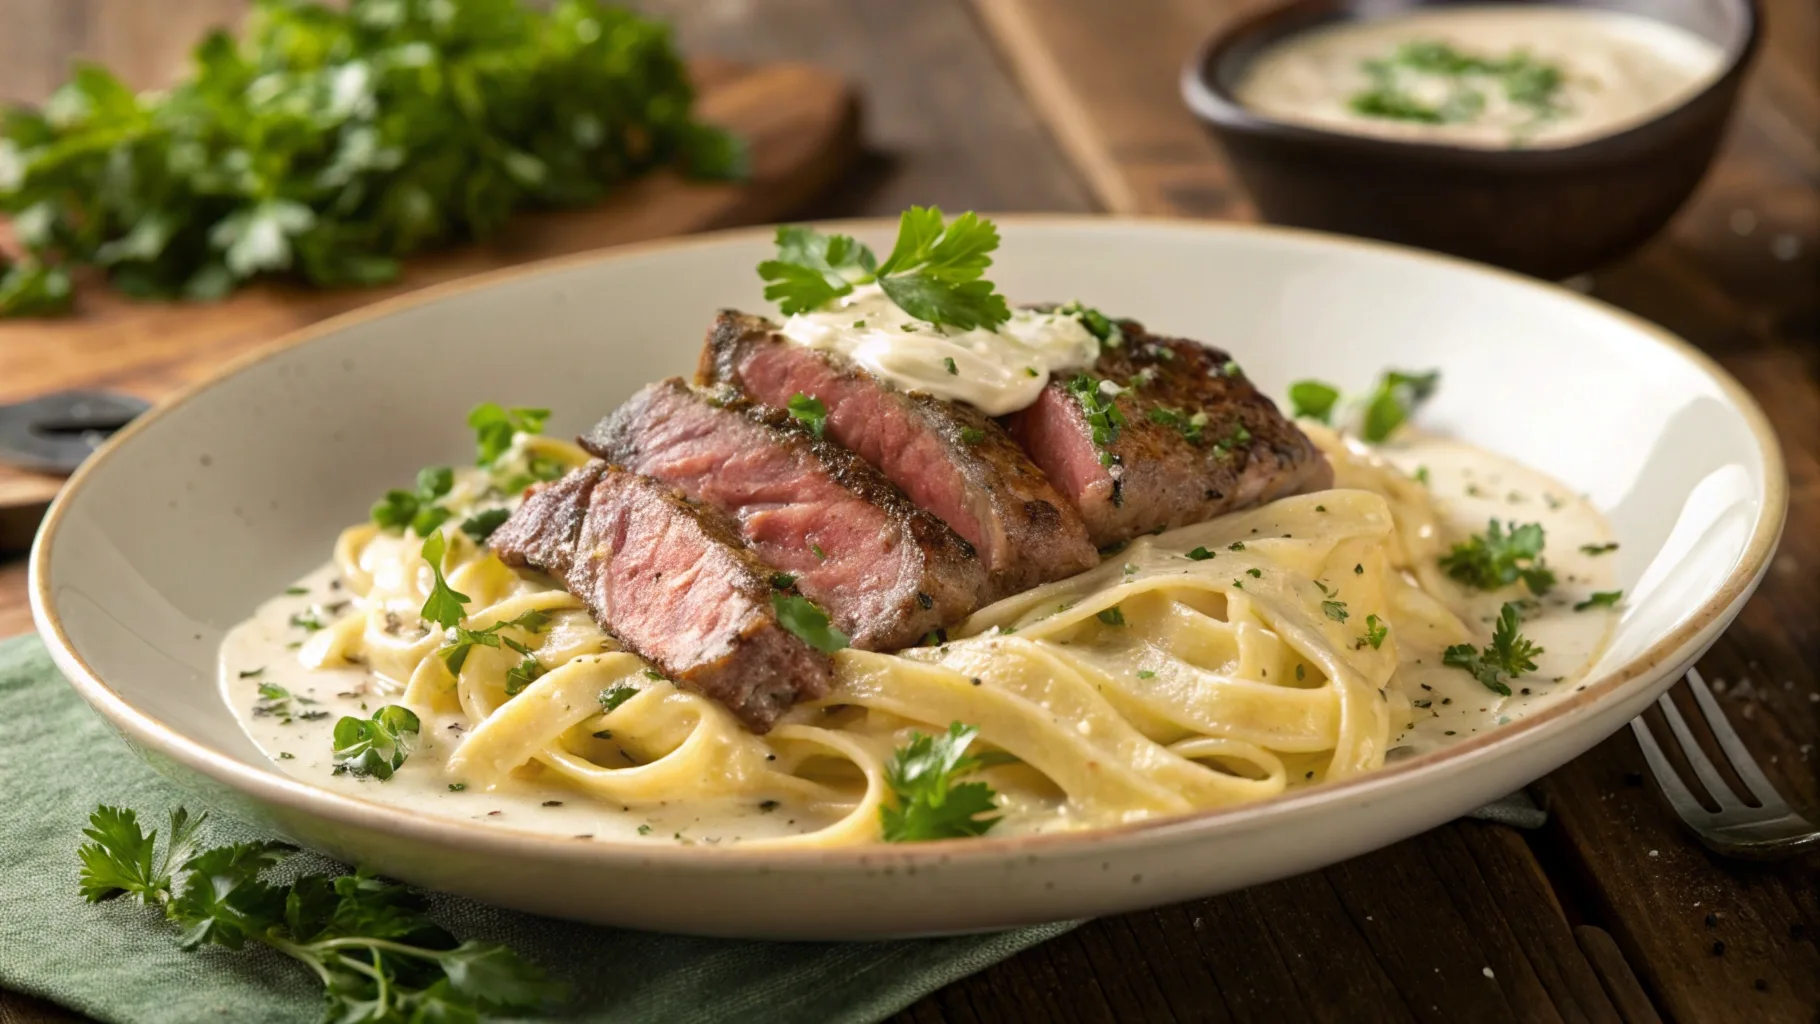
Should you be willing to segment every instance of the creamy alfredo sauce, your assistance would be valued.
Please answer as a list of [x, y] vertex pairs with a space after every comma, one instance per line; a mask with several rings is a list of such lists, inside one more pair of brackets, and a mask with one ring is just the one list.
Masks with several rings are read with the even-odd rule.
[[[1345, 23], [1293, 36], [1263, 53], [1234, 91], [1241, 104], [1276, 119], [1350, 133], [1486, 148], [1567, 146], [1627, 129], [1685, 101], [1721, 74], [1725, 57], [1719, 47], [1677, 26], [1639, 15], [1547, 5], [1430, 8], [1371, 21]], [[1477, 62], [1469, 70], [1458, 58]]]
[[960, 330], [916, 319], [892, 302], [877, 285], [866, 285], [839, 300], [832, 309], [790, 316], [781, 332], [797, 344], [839, 352], [902, 389], [922, 391], [944, 399], [967, 402], [993, 416], [1005, 415], [1034, 403], [1054, 372], [1091, 365], [1099, 354], [1099, 342], [1074, 315], [1018, 309], [997, 329]]
[[[796, 811], [763, 809], [749, 803], [684, 801], [633, 809], [603, 804], [561, 785], [509, 776], [490, 792], [470, 787], [446, 766], [465, 725], [455, 718], [424, 717], [418, 749], [389, 781], [333, 774], [333, 725], [343, 715], [365, 716], [400, 697], [400, 689], [358, 666], [317, 668], [316, 645], [296, 620], [329, 622], [347, 612], [349, 599], [330, 564], [312, 573], [229, 633], [220, 652], [223, 695], [249, 736], [283, 771], [315, 785], [432, 814], [573, 837], [711, 844], [798, 834], [830, 823]], [[1541, 523], [1547, 532], [1546, 559], [1559, 578], [1557, 589], [1526, 612], [1522, 634], [1545, 647], [1536, 672], [1513, 682], [1514, 695], [1500, 698], [1460, 669], [1444, 667], [1431, 652], [1458, 638], [1409, 637], [1395, 681], [1410, 701], [1409, 719], [1393, 723], [1391, 760], [1447, 745], [1524, 717], [1572, 695], [1603, 649], [1617, 615], [1604, 607], [1576, 613], [1571, 606], [1594, 591], [1611, 590], [1612, 558], [1584, 554], [1580, 547], [1608, 543], [1609, 531], [1597, 510], [1543, 474], [1459, 443], [1420, 435], [1377, 451], [1410, 474], [1423, 469], [1454, 533], [1482, 532], [1488, 519]], [[1502, 602], [1521, 592], [1479, 593], [1459, 588], [1446, 602], [1472, 621], [1481, 644]], [[994, 834], [1076, 827], [1050, 813], [1045, 821], [1029, 820], [1007, 806], [1007, 823]], [[260, 698], [260, 684], [276, 685], [291, 695], [286, 704]], [[1151, 540], [1158, 553], [1171, 550], [1169, 533]]]

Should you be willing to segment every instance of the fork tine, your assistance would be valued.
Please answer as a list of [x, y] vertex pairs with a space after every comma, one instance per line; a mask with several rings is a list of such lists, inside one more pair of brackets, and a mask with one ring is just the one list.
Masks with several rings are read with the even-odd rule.
[[1721, 809], [1743, 807], [1742, 803], [1723, 778], [1691, 732], [1672, 699], [1671, 691], [1661, 695], [1657, 702], [1676, 738], [1688, 763], [1704, 787]]
[[1766, 808], [1785, 804], [1773, 785], [1767, 779], [1735, 731], [1697, 670], [1690, 670], [1686, 678], [1697, 702], [1702, 709], [1712, 733], [1737, 774], [1751, 794]]
[[1714, 816], [1704, 808], [1686, 786], [1663, 753], [1643, 717], [1639, 716], [1631, 721], [1631, 727], [1653, 775], [1679, 816], [1690, 825], [1699, 828]]

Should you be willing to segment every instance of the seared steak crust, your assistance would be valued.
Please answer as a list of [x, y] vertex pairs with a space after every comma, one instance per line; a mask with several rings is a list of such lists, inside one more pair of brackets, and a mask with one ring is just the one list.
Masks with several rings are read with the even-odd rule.
[[737, 522], [744, 541], [766, 562], [793, 575], [802, 594], [822, 605], [856, 648], [896, 650], [964, 617], [982, 603], [988, 586], [984, 568], [972, 547], [939, 519], [918, 508], [852, 451], [821, 438], [783, 412], [727, 393], [711, 393], [672, 379], [646, 386], [580, 440], [589, 452], [674, 485], [693, 499], [715, 507]]
[[534, 491], [488, 543], [508, 565], [527, 566], [559, 576], [606, 629], [680, 685], [722, 703], [752, 731], [763, 733], [796, 701], [824, 696], [832, 682], [832, 661], [779, 624], [772, 600], [771, 569], [743, 544], [733, 523], [660, 482], [596, 461]]
[[837, 353], [792, 344], [775, 333], [776, 325], [761, 317], [723, 310], [709, 332], [698, 371], [699, 384], [734, 388], [758, 402], [782, 409], [798, 393], [821, 400], [827, 409], [825, 435], [864, 458], [919, 506], [939, 518], [976, 548], [992, 578], [992, 596], [1005, 596], [1089, 569], [1100, 561], [1081, 519], [998, 423], [972, 406], [895, 388]]
[[1106, 546], [1150, 531], [1180, 527], [1288, 495], [1332, 486], [1332, 471], [1322, 453], [1241, 372], [1227, 353], [1192, 341], [1151, 335], [1134, 321], [1123, 321], [1123, 344], [1105, 350], [1090, 375], [1127, 389], [1111, 400], [1126, 420], [1110, 444], [1096, 447], [1082, 402], [1068, 390], [1066, 375], [1051, 383], [1037, 403], [1006, 418], [1011, 433], [1081, 513], [1095, 545]]

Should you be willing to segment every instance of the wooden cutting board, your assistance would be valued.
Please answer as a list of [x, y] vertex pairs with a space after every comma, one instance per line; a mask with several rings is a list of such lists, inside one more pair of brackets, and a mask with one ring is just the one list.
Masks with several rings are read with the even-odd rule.
[[[156, 401], [207, 375], [222, 362], [312, 322], [396, 294], [450, 279], [533, 260], [637, 241], [784, 218], [839, 178], [859, 150], [859, 102], [852, 85], [830, 72], [798, 64], [740, 65], [706, 58], [691, 63], [698, 86], [700, 117], [737, 133], [749, 146], [752, 174], [739, 183], [693, 183], [664, 172], [622, 186], [604, 203], [590, 208], [523, 215], [490, 243], [424, 255], [410, 260], [400, 281], [382, 288], [320, 292], [279, 284], [260, 284], [213, 305], [129, 301], [95, 281], [79, 283], [77, 314], [66, 318], [0, 322], [0, 404], [76, 387], [101, 387]], [[0, 465], [0, 552], [24, 547], [63, 479]]]

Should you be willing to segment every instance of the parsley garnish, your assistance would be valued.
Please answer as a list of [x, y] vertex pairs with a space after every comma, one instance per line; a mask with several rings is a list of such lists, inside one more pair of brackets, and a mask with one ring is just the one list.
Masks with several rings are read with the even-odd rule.
[[[512, 638], [502, 636], [501, 631], [508, 628], [518, 628], [533, 634], [540, 632], [548, 623], [549, 617], [546, 613], [533, 609], [525, 612], [513, 619], [499, 622], [480, 630], [471, 630], [458, 624], [454, 626], [456, 637], [437, 651], [452, 675], [459, 674], [472, 648], [477, 645], [499, 649], [504, 644], [530, 659], [530, 652]], [[518, 692], [508, 687], [509, 694]], [[542, 673], [538, 671], [531, 679]]]
[[772, 603], [780, 625], [819, 651], [830, 654], [850, 646], [850, 638], [832, 625], [827, 612], [805, 597], [773, 591]]
[[1338, 600], [1323, 600], [1322, 605], [1322, 610], [1327, 617], [1337, 622], [1344, 623], [1350, 618], [1346, 603]]
[[1367, 401], [1361, 431], [1363, 439], [1371, 443], [1379, 443], [1389, 438], [1394, 431], [1409, 419], [1420, 405], [1432, 396], [1438, 385], [1439, 371], [1415, 374], [1392, 370], [1383, 375]]
[[[1413, 40], [1403, 43], [1391, 58], [1366, 60], [1362, 65], [1372, 86], [1353, 95], [1347, 103], [1353, 111], [1364, 116], [1431, 124], [1474, 122], [1486, 109], [1486, 88], [1499, 88], [1511, 105], [1527, 109], [1530, 120], [1514, 128], [1516, 139], [1565, 110], [1559, 96], [1565, 79], [1559, 67], [1541, 61], [1520, 50], [1499, 59], [1467, 54], [1439, 40]], [[1439, 91], [1442, 98], [1430, 103], [1422, 95]]]
[[1509, 696], [1511, 692], [1504, 679], [1517, 677], [1536, 670], [1534, 657], [1545, 652], [1519, 633], [1520, 618], [1518, 605], [1507, 601], [1502, 606], [1491, 644], [1480, 651], [1470, 644], [1452, 645], [1445, 650], [1443, 660], [1445, 665], [1462, 669], [1470, 673], [1489, 689], [1503, 696]]
[[633, 697], [642, 692], [640, 688], [629, 683], [621, 682], [601, 691], [598, 698], [603, 714], [610, 714]]
[[460, 525], [462, 532], [478, 543], [485, 543], [496, 530], [510, 518], [511, 512], [505, 508], [494, 508], [481, 511], [465, 519]]
[[1109, 396], [1102, 387], [1103, 382], [1083, 373], [1074, 377], [1065, 385], [1066, 389], [1079, 403], [1088, 426], [1093, 444], [1100, 449], [1099, 461], [1102, 466], [1110, 466], [1117, 460], [1105, 449], [1117, 441], [1122, 427], [1126, 424], [1127, 420], [1115, 401], [1118, 391], [1115, 386]]
[[1617, 550], [1620, 546], [1616, 541], [1603, 544], [1586, 544], [1579, 547], [1581, 552], [1590, 556], [1597, 556]]
[[1330, 423], [1332, 413], [1340, 394], [1336, 388], [1319, 381], [1310, 379], [1297, 382], [1291, 385], [1289, 393], [1293, 416], [1311, 418], [1324, 423]]
[[1620, 591], [1594, 592], [1585, 600], [1577, 603], [1573, 606], [1575, 611], [1582, 611], [1597, 607], [1614, 607], [1621, 599], [1624, 592]]
[[1084, 305], [1077, 300], [1068, 303], [1058, 308], [1056, 312], [1061, 315], [1075, 317], [1089, 333], [1102, 343], [1104, 348], [1118, 348], [1123, 342], [1123, 332], [1118, 323], [1098, 310]]
[[441, 532], [432, 532], [422, 545], [421, 554], [432, 570], [434, 579], [431, 591], [420, 612], [421, 617], [446, 629], [457, 626], [464, 614], [469, 597], [450, 588], [443, 574], [442, 563], [446, 548], [446, 538]]
[[978, 428], [962, 428], [960, 435], [961, 442], [968, 445], [976, 445], [985, 440], [985, 432], [979, 429]]
[[410, 528], [419, 536], [427, 536], [448, 519], [450, 512], [435, 503], [450, 492], [453, 482], [453, 471], [448, 467], [427, 467], [419, 471], [414, 491], [390, 490], [371, 508], [371, 518], [382, 528]]
[[322, 286], [371, 285], [396, 279], [402, 258], [418, 250], [492, 236], [520, 208], [591, 205], [625, 179], [667, 165], [700, 177], [738, 176], [745, 161], [739, 140], [692, 118], [693, 85], [667, 25], [606, 4], [408, 3], [374, 0], [328, 5], [261, 0], [241, 40], [210, 32], [185, 65], [190, 73], [168, 89], [135, 91], [95, 64], [81, 66], [40, 110], [10, 110], [0, 131], [0, 149], [9, 151], [0, 198], [29, 257], [9, 268], [0, 260], [0, 315], [66, 310], [73, 266], [97, 266], [115, 288], [137, 297], [213, 299], [266, 272]]
[[299, 704], [316, 704], [313, 699], [301, 696], [294, 696], [284, 688], [268, 682], [261, 682], [258, 687], [259, 700], [253, 705], [252, 712], [255, 716], [272, 716], [280, 719], [281, 724], [290, 725], [294, 716], [308, 721], [327, 717], [328, 712], [320, 710], [293, 712], [292, 700]]
[[985, 782], [956, 783], [955, 779], [981, 769], [981, 758], [966, 755], [966, 749], [978, 734], [977, 729], [957, 721], [950, 725], [945, 735], [932, 737], [913, 731], [906, 745], [896, 750], [885, 771], [895, 801], [880, 808], [882, 834], [886, 842], [906, 842], [977, 836], [989, 831], [999, 818], [982, 816], [996, 810], [995, 794]]
[[321, 622], [316, 612], [312, 611], [305, 613], [293, 613], [288, 620], [290, 626], [312, 633], [321, 630], [325, 624]]
[[1556, 578], [1541, 557], [1545, 542], [1544, 529], [1537, 523], [1514, 526], [1507, 531], [1497, 519], [1489, 521], [1487, 531], [1456, 545], [1438, 561], [1441, 566], [1454, 579], [1482, 590], [1495, 590], [1522, 580], [1533, 594], [1540, 596], [1553, 587]]
[[1388, 636], [1388, 626], [1381, 621], [1375, 614], [1369, 614], [1366, 620], [1367, 629], [1361, 641], [1374, 649], [1379, 649], [1383, 641]]
[[1211, 559], [1215, 557], [1215, 553], [1210, 551], [1204, 546], [1198, 546], [1185, 554], [1187, 558], [1198, 561]]
[[346, 715], [337, 721], [333, 733], [334, 774], [351, 774], [358, 777], [372, 776], [386, 781], [407, 759], [416, 746], [421, 724], [417, 715], [403, 706], [387, 705], [379, 708], [368, 720]]
[[828, 413], [824, 403], [818, 399], [797, 392], [788, 400], [787, 409], [790, 416], [808, 427], [818, 437], [823, 437]]
[[776, 572], [771, 576], [770, 581], [772, 587], [781, 590], [786, 590], [794, 586], [796, 579], [794, 575], [783, 572]]
[[1098, 612], [1096, 616], [1100, 622], [1113, 626], [1126, 626], [1126, 621], [1118, 604]]
[[890, 255], [881, 264], [869, 248], [846, 235], [823, 235], [799, 225], [781, 226], [776, 234], [777, 258], [760, 263], [757, 271], [766, 282], [765, 297], [778, 302], [783, 313], [792, 314], [818, 310], [863, 284], [877, 283], [891, 301], [918, 320], [965, 329], [997, 327], [1011, 315], [1005, 301], [982, 276], [1000, 240], [993, 224], [968, 211], [947, 224], [939, 207], [912, 207], [901, 215], [897, 241]]
[[1185, 414], [1182, 410], [1161, 406], [1154, 406], [1148, 410], [1147, 418], [1152, 422], [1175, 427], [1190, 444], [1199, 445], [1203, 440], [1203, 432], [1209, 420], [1208, 414], [1204, 411], [1195, 412], [1191, 415]]
[[944, 357], [942, 361], [947, 373], [951, 375], [958, 375], [959, 371], [955, 360], [951, 357]]
[[515, 407], [508, 410], [495, 403], [487, 402], [473, 408], [466, 421], [476, 434], [476, 466], [491, 467], [508, 450], [517, 434], [539, 434], [551, 413], [546, 409]]
[[102, 805], [92, 812], [78, 854], [80, 892], [92, 904], [127, 895], [162, 913], [180, 931], [179, 946], [187, 951], [211, 944], [237, 950], [254, 941], [308, 965], [325, 984], [323, 1020], [399, 1024], [409, 1021], [475, 1021], [486, 1011], [537, 1011], [562, 995], [562, 987], [506, 947], [474, 940], [461, 943], [423, 915], [424, 901], [413, 892], [363, 873], [333, 877], [317, 874], [275, 884], [261, 876], [294, 852], [287, 844], [263, 840], [202, 849], [198, 834], [208, 815], [191, 816], [181, 807], [172, 813], [163, 851], [156, 849], [157, 832], [145, 833], [132, 810]]

